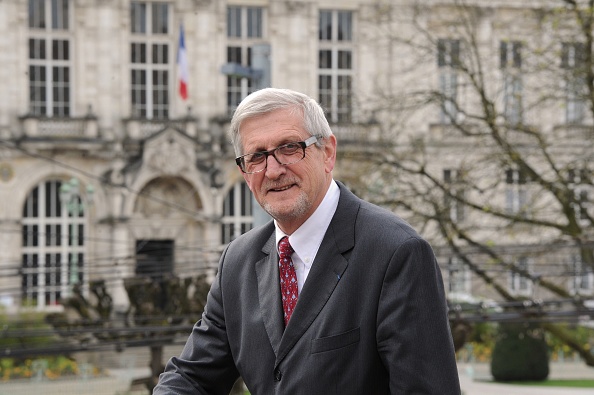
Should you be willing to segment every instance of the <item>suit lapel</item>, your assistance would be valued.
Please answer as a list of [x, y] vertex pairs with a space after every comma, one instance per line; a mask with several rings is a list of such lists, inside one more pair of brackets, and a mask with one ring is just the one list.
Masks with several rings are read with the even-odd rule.
[[278, 357], [278, 349], [283, 333], [284, 327], [282, 307], [280, 299], [280, 290], [278, 266], [277, 262], [278, 258], [274, 245], [275, 239], [274, 232], [261, 250], [268, 255], [256, 263], [255, 267], [258, 285], [258, 293], [261, 312], [268, 337], [275, 353]]
[[303, 288], [296, 306], [289, 323], [283, 334], [277, 354], [276, 366], [278, 365], [296, 343], [313, 323], [336, 288], [340, 283], [340, 279], [347, 268], [348, 261], [343, 254], [354, 247], [354, 225], [359, 203], [356, 197], [339, 184], [341, 195], [336, 212], [325, 235]]

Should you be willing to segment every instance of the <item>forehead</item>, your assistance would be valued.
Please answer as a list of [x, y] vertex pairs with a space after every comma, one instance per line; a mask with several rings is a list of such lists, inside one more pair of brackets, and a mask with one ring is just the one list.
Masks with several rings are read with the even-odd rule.
[[240, 127], [240, 133], [242, 140], [244, 150], [265, 149], [272, 148], [279, 144], [289, 141], [303, 140], [309, 136], [303, 125], [303, 119], [300, 114], [296, 114], [288, 110], [284, 109], [274, 111], [270, 113], [261, 115], [244, 120]]

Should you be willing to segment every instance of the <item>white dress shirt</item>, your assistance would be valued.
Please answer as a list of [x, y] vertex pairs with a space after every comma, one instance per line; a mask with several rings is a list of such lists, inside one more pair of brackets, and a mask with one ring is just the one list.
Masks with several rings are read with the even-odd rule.
[[292, 257], [293, 264], [295, 269], [298, 283], [298, 291], [301, 292], [321, 243], [337, 207], [340, 194], [338, 186], [333, 179], [321, 203], [312, 215], [291, 235], [286, 235], [277, 225], [275, 219], [277, 250], [280, 239], [285, 236], [289, 236], [289, 242], [294, 250]]

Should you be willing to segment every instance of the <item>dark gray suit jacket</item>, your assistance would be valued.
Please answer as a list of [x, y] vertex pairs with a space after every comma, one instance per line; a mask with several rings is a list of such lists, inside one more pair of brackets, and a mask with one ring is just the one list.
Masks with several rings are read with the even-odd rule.
[[169, 361], [153, 394], [227, 394], [239, 374], [253, 395], [284, 394], [328, 395], [333, 394], [459, 394], [460, 390], [452, 340], [448, 323], [442, 278], [431, 248], [407, 223], [388, 211], [361, 200], [340, 185], [340, 197], [338, 207], [323, 240], [288, 326], [284, 330], [273, 222], [250, 231], [230, 243], [222, 255], [217, 276], [212, 286], [202, 319], [196, 324], [180, 356]]

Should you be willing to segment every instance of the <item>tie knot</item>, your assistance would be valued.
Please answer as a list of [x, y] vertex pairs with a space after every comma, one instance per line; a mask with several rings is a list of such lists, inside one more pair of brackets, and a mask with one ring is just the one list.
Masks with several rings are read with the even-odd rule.
[[284, 236], [279, 242], [279, 256], [282, 257], [287, 257], [291, 256], [294, 251], [290, 244], [287, 236]]

